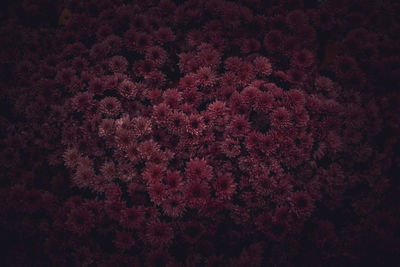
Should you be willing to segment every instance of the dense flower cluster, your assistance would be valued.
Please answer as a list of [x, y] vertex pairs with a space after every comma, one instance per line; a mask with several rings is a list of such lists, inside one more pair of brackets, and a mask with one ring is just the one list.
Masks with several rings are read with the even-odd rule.
[[265, 1], [189, 0], [181, 4], [171, 0], [124, 1], [120, 0], [58, 1], [40, 0], [8, 5], [6, 14], [1, 15], [0, 44], [1, 106], [0, 123], [1, 149], [0, 226], [6, 266], [364, 266], [395, 266], [400, 254], [399, 166], [400, 104], [400, 41], [399, 4], [389, 0]]

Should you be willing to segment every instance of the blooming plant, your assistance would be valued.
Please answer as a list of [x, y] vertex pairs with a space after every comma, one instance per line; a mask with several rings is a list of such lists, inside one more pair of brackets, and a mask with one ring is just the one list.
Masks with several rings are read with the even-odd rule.
[[232, 1], [224, 0], [199, 1], [147, 0], [142, 1], [104, 0], [39, 0], [7, 5], [0, 15], [0, 78], [1, 109], [0, 120], [1, 152], [0, 221], [2, 252], [5, 256], [4, 266], [371, 266], [395, 266], [400, 263], [399, 155], [400, 117], [399, 4], [389, 0], [306, 1], [300, 0], [269, 1], [255, 0]]

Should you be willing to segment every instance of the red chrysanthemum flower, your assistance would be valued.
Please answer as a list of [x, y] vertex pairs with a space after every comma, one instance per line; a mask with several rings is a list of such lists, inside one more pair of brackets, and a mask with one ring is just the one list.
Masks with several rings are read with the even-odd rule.
[[133, 131], [135, 136], [138, 137], [143, 137], [150, 134], [152, 131], [152, 125], [150, 120], [144, 117], [140, 116], [139, 117], [135, 117], [132, 122], [133, 124]]
[[163, 165], [152, 163], [148, 163], [150, 164], [147, 164], [145, 169], [143, 173], [143, 176], [148, 183], [152, 183], [159, 182], [161, 181], [165, 172], [165, 168]]
[[128, 66], [128, 62], [125, 57], [121, 56], [113, 56], [109, 61], [108, 65], [111, 72], [118, 73], [123, 73], [127, 70]]
[[153, 46], [146, 50], [145, 59], [152, 62], [157, 66], [160, 66], [166, 61], [167, 57], [167, 53], [164, 49], [159, 46]]
[[266, 113], [270, 111], [273, 105], [274, 98], [272, 94], [268, 92], [260, 92], [255, 100], [254, 107], [255, 110], [257, 111]]
[[138, 93], [139, 89], [139, 85], [132, 82], [133, 81], [128, 80], [124, 80], [119, 84], [117, 88], [120, 95], [126, 98], [130, 99], [134, 99]]
[[156, 122], [158, 124], [164, 125], [166, 124], [171, 112], [171, 109], [165, 103], [161, 103], [153, 108], [152, 117]]
[[116, 143], [116, 146], [120, 149], [126, 150], [134, 141], [134, 137], [132, 132], [128, 130], [124, 129], [121, 129], [116, 131], [115, 139]]
[[86, 92], [80, 92], [75, 95], [72, 100], [72, 105], [75, 110], [80, 111], [84, 111], [89, 109], [92, 105], [92, 96], [90, 93]]
[[133, 230], [134, 229], [138, 229], [142, 226], [141, 225], [145, 220], [144, 214], [142, 210], [138, 208], [134, 207], [122, 209], [121, 214], [119, 221], [122, 227]]
[[172, 259], [171, 255], [166, 251], [162, 249], [158, 249], [147, 254], [146, 261], [146, 266], [153, 267], [168, 266], [169, 263], [171, 263]]
[[116, 178], [117, 173], [116, 168], [114, 162], [110, 161], [105, 161], [107, 162], [104, 162], [100, 169], [100, 170], [102, 174], [106, 180], [110, 181], [114, 178]]
[[271, 121], [271, 126], [272, 126], [279, 129], [284, 128], [285, 128], [291, 125], [291, 115], [289, 111], [283, 107], [279, 107], [272, 112], [270, 117]]
[[193, 181], [189, 183], [185, 186], [184, 192], [184, 196], [187, 203], [189, 207], [196, 208], [203, 206], [208, 199], [209, 195], [210, 194], [208, 185], [204, 182], [197, 181]]
[[260, 56], [259, 56], [254, 59], [253, 63], [255, 67], [255, 71], [259, 74], [261, 75], [268, 76], [272, 73], [273, 69], [272, 70], [272, 65], [268, 58]]
[[113, 241], [113, 242], [115, 245], [117, 247], [122, 250], [127, 250], [131, 248], [135, 243], [135, 242], [132, 235], [134, 235], [130, 232], [120, 231], [118, 231]]
[[216, 195], [221, 199], [226, 200], [232, 199], [231, 198], [236, 191], [236, 184], [231, 174], [229, 173], [219, 173], [216, 182], [214, 183], [214, 187], [216, 191]]
[[282, 43], [282, 34], [280, 31], [276, 30], [271, 30], [265, 37], [263, 43], [267, 51], [275, 50], [279, 48]]
[[196, 114], [192, 114], [190, 115], [189, 115], [187, 120], [187, 124], [186, 129], [187, 127], [187, 132], [194, 135], [200, 135], [205, 129], [206, 128], [201, 115]]
[[170, 196], [161, 203], [164, 213], [168, 216], [175, 218], [182, 217], [185, 212], [185, 204], [181, 195], [177, 194], [177, 195]]
[[228, 126], [229, 133], [233, 136], [236, 137], [244, 137], [249, 130], [250, 128], [249, 122], [245, 119], [245, 116], [241, 115], [237, 115], [233, 117], [231, 122]]
[[154, 140], [150, 139], [151, 140], [147, 140], [139, 144], [138, 151], [139, 152], [141, 157], [148, 160], [152, 158], [154, 154], [158, 152], [160, 149], [160, 147]]
[[118, 115], [121, 110], [121, 104], [117, 98], [113, 97], [107, 97], [100, 101], [100, 110], [106, 115], [110, 116], [114, 116]]
[[76, 148], [69, 148], [64, 152], [63, 157], [64, 161], [66, 166], [70, 168], [75, 168], [77, 165], [81, 156], [79, 152]]
[[87, 233], [92, 229], [94, 222], [94, 217], [92, 213], [88, 210], [82, 207], [78, 207], [73, 209], [72, 210], [68, 216], [66, 223], [67, 228], [71, 231], [78, 234], [83, 234]]
[[237, 139], [229, 138], [225, 138], [220, 145], [221, 151], [229, 158], [234, 158], [238, 156], [240, 154], [241, 150], [240, 144], [238, 140]]
[[314, 202], [310, 195], [308, 193], [304, 192], [294, 192], [290, 200], [291, 205], [291, 209], [298, 217], [302, 218], [309, 217], [313, 211], [314, 207]]
[[174, 109], [178, 107], [182, 100], [182, 92], [180, 92], [176, 89], [168, 89], [163, 92], [164, 103], [171, 107], [171, 108], [175, 108]]
[[171, 241], [174, 235], [174, 233], [170, 226], [167, 223], [163, 222], [152, 222], [154, 223], [150, 223], [147, 227], [145, 237], [146, 235], [146, 239], [151, 245], [156, 246], [167, 246]]
[[176, 111], [174, 111], [170, 113], [168, 117], [168, 131], [175, 134], [181, 134], [185, 131], [187, 124], [187, 116], [182, 112]]
[[196, 73], [196, 75], [197, 81], [200, 86], [205, 87], [213, 86], [216, 82], [216, 76], [212, 69], [209, 67], [200, 67]]
[[98, 130], [99, 136], [103, 137], [106, 136], [110, 136], [114, 134], [115, 130], [114, 124], [114, 120], [112, 119], [103, 119], [98, 128], [99, 128], [99, 132]]
[[183, 185], [183, 182], [182, 177], [179, 171], [167, 171], [167, 173], [165, 178], [165, 182], [167, 185], [169, 190], [173, 192], [179, 190], [180, 190]]
[[80, 165], [82, 166], [78, 166], [77, 170], [76, 171], [72, 178], [72, 180], [76, 186], [77, 186], [80, 188], [88, 187], [93, 184], [94, 180], [96, 179], [96, 175], [93, 169], [89, 167]]
[[188, 162], [187, 161], [185, 172], [186, 177], [191, 180], [202, 181], [207, 181], [211, 180], [213, 176], [213, 172], [212, 167], [208, 165], [206, 161], [202, 159], [195, 158]]

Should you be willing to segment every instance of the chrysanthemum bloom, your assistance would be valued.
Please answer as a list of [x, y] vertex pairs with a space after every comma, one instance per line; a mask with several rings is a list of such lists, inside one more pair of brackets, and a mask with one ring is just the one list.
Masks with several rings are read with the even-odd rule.
[[282, 43], [282, 34], [280, 31], [276, 30], [272, 30], [266, 35], [263, 41], [264, 46], [266, 49], [266, 51], [273, 51], [279, 48]]
[[132, 132], [128, 130], [122, 129], [116, 131], [115, 139], [116, 143], [116, 146], [120, 149], [126, 150], [134, 141], [134, 137]]
[[163, 44], [163, 43], [170, 42], [175, 40], [175, 35], [171, 29], [172, 28], [166, 27], [160, 27], [155, 33], [155, 35], [157, 39], [157, 41]]
[[292, 82], [290, 83], [296, 84], [298, 85], [303, 83], [307, 77], [305, 72], [304, 71], [299, 69], [292, 68], [287, 71], [287, 81]]
[[131, 248], [135, 243], [135, 242], [132, 235], [134, 235], [130, 232], [120, 231], [118, 231], [113, 241], [113, 242], [115, 245], [117, 247], [122, 250], [127, 250]]
[[230, 138], [226, 138], [225, 141], [224, 139], [220, 145], [221, 151], [229, 158], [234, 158], [238, 156], [240, 154], [241, 150], [239, 142], [237, 139]]
[[187, 203], [189, 207], [196, 208], [198, 208], [204, 205], [208, 198], [210, 193], [208, 185], [204, 182], [198, 181], [192, 181], [185, 186], [184, 192], [184, 196]]
[[250, 127], [249, 123], [248, 122], [245, 117], [246, 116], [241, 115], [237, 115], [233, 117], [231, 122], [228, 126], [229, 133], [233, 136], [236, 137], [244, 137], [247, 132], [249, 131]]
[[185, 172], [186, 177], [190, 180], [204, 181], [208, 181], [212, 179], [213, 175], [213, 171], [211, 166], [209, 166], [205, 160], [196, 158], [188, 162], [187, 161]]
[[183, 185], [182, 177], [179, 171], [167, 171], [165, 179], [165, 183], [167, 184], [168, 188], [168, 190], [173, 192], [179, 190], [181, 190]]
[[199, 50], [198, 55], [198, 59], [202, 66], [206, 67], [210, 67], [211, 69], [215, 69], [220, 63], [220, 55], [211, 45], [207, 44], [203, 44], [198, 47]]
[[297, 89], [294, 89], [287, 91], [284, 97], [284, 99], [285, 107], [290, 108], [295, 110], [299, 110], [305, 106], [306, 100], [303, 91]]
[[285, 128], [291, 125], [291, 115], [289, 111], [283, 107], [279, 107], [272, 112], [271, 115], [270, 120], [271, 118], [271, 126], [272, 126], [278, 129]]
[[202, 236], [204, 232], [204, 228], [203, 225], [196, 221], [189, 221], [189, 222], [182, 224], [182, 236], [184, 241], [191, 244], [195, 244]]
[[151, 121], [145, 117], [139, 116], [140, 117], [135, 117], [133, 120], [133, 127], [134, 135], [138, 137], [142, 137], [147, 135], [151, 133], [152, 129]]
[[72, 178], [72, 180], [76, 186], [77, 186], [80, 188], [89, 187], [93, 182], [96, 178], [96, 176], [93, 169], [89, 167], [80, 165], [82, 166], [78, 166], [78, 167], [75, 173]]
[[77, 166], [79, 159], [81, 156], [79, 152], [76, 148], [69, 148], [64, 152], [63, 157], [64, 161], [66, 166], [70, 168], [74, 168]]
[[160, 150], [160, 146], [154, 140], [150, 139], [151, 140], [147, 140], [139, 144], [138, 151], [140, 154], [141, 158], [149, 160], [153, 157], [153, 155], [159, 151]]
[[148, 193], [150, 197], [151, 201], [157, 205], [161, 205], [161, 204], [165, 199], [166, 198], [168, 193], [164, 184], [160, 182], [152, 182], [154, 183], [150, 183], [148, 187]]
[[144, 179], [150, 183], [160, 182], [165, 172], [165, 166], [158, 164], [152, 163], [148, 163], [150, 164], [147, 164], [145, 169], [143, 173], [143, 177], [146, 178]]
[[168, 89], [163, 92], [164, 103], [171, 107], [171, 108], [175, 108], [174, 109], [178, 107], [182, 100], [182, 92], [180, 92], [176, 89]]
[[145, 33], [137, 33], [135, 37], [135, 45], [134, 49], [141, 53], [145, 52], [147, 49], [151, 47], [152, 43], [152, 41], [151, 36]]
[[103, 119], [101, 123], [99, 125], [99, 136], [103, 137], [106, 136], [110, 136], [114, 133], [115, 129], [114, 124], [114, 120], [112, 119]]
[[94, 221], [93, 223], [94, 218], [92, 213], [86, 209], [82, 207], [78, 207], [73, 209], [72, 209], [70, 213], [66, 222], [67, 229], [68, 229], [78, 234], [84, 234], [88, 232], [92, 229], [93, 225]]
[[110, 161], [107, 161], [102, 164], [101, 169], [100, 169], [102, 174], [106, 180], [110, 181], [114, 178], [116, 177], [117, 173], [116, 168], [114, 162]]
[[244, 88], [241, 93], [242, 98], [244, 103], [249, 106], [253, 106], [256, 100], [260, 94], [261, 92], [259, 89], [254, 86], [251, 85]]
[[160, 125], [166, 125], [166, 124], [171, 112], [171, 109], [165, 103], [161, 103], [161, 104], [154, 106], [152, 114], [152, 119], [155, 120], [156, 123]]
[[187, 122], [187, 116], [182, 112], [176, 111], [172, 111], [174, 112], [171, 112], [167, 119], [168, 125], [168, 131], [175, 134], [182, 134], [185, 130]]
[[172, 258], [170, 254], [167, 251], [160, 248], [147, 254], [146, 259], [146, 266], [152, 267], [167, 266], [172, 262]]
[[343, 144], [340, 136], [339, 136], [333, 132], [330, 132], [326, 138], [325, 142], [330, 151], [334, 152], [338, 152], [342, 150], [343, 148]]
[[255, 67], [255, 71], [259, 74], [261, 75], [268, 76], [272, 73], [272, 65], [268, 58], [260, 56], [259, 56], [254, 59], [253, 63]]
[[107, 97], [100, 101], [100, 110], [105, 114], [109, 116], [114, 116], [118, 115], [121, 109], [121, 104], [116, 97]]
[[167, 223], [163, 222], [152, 222], [147, 226], [146, 235], [145, 233], [146, 239], [151, 245], [156, 246], [164, 246], [168, 245], [171, 241], [174, 235], [173, 231]]
[[194, 135], [200, 135], [205, 129], [205, 127], [202, 116], [197, 114], [192, 114], [188, 116], [187, 123], [187, 132]]
[[216, 195], [220, 198], [224, 200], [230, 200], [233, 195], [236, 191], [236, 184], [231, 174], [229, 173], [220, 173], [214, 185], [214, 187], [216, 191]]
[[121, 211], [121, 215], [119, 221], [122, 227], [126, 228], [127, 229], [139, 229], [144, 221], [145, 219], [143, 211], [141, 209], [134, 207], [130, 207], [132, 208], [126, 208]]
[[314, 209], [314, 202], [313, 200], [308, 193], [304, 192], [294, 192], [292, 196], [290, 201], [291, 205], [291, 209], [297, 216], [301, 218], [305, 218], [310, 216]]
[[87, 92], [80, 92], [75, 95], [72, 100], [72, 105], [75, 110], [80, 111], [84, 111], [89, 109], [92, 105], [92, 95]]
[[166, 51], [162, 48], [159, 46], [153, 46], [146, 50], [145, 59], [152, 62], [157, 66], [161, 66], [166, 61], [167, 57], [168, 56]]
[[128, 66], [128, 62], [125, 57], [121, 56], [113, 56], [109, 61], [108, 65], [111, 72], [118, 73], [123, 73], [127, 70]]
[[179, 193], [175, 195], [169, 196], [168, 198], [163, 201], [161, 205], [165, 214], [168, 216], [175, 218], [181, 217], [185, 212], [185, 205], [182, 197]]

